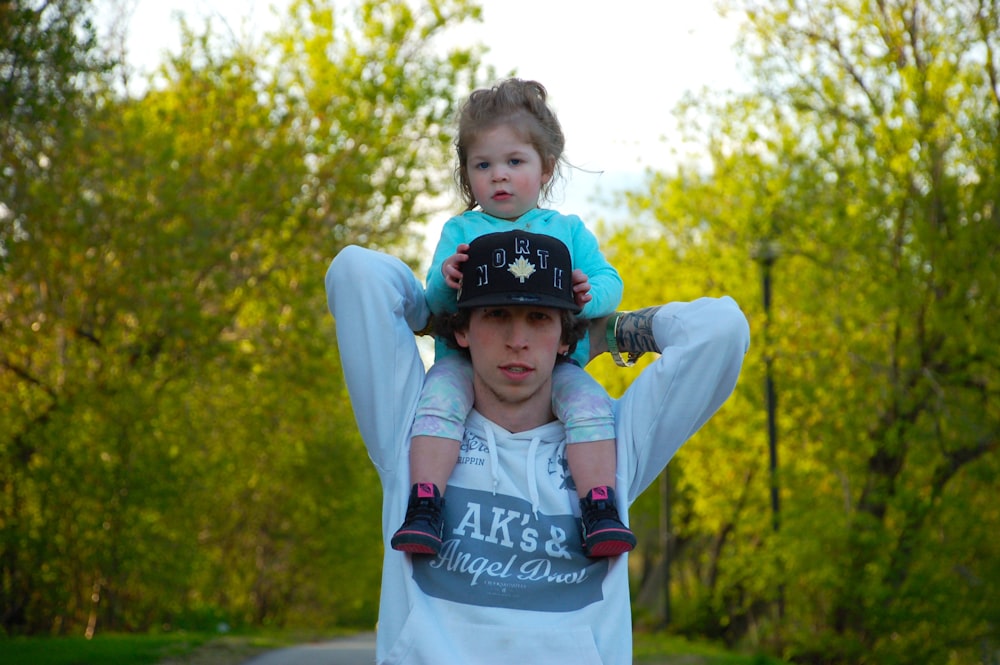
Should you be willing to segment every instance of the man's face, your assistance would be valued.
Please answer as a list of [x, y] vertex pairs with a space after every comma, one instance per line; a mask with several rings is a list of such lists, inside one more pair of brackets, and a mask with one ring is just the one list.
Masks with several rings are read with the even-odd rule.
[[557, 356], [568, 351], [568, 345], [562, 342], [562, 328], [560, 311], [554, 308], [525, 306], [493, 306], [473, 309], [467, 330], [455, 332], [458, 345], [469, 349], [474, 373], [475, 407], [483, 415], [512, 431], [520, 431], [539, 426], [551, 420], [551, 378]]

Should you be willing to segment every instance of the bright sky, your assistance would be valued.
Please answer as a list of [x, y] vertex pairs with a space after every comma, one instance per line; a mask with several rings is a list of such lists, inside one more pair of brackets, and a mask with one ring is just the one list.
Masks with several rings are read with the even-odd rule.
[[[615, 190], [640, 184], [645, 167], [666, 168], [672, 166], [670, 148], [662, 139], [673, 131], [672, 110], [686, 90], [741, 88], [741, 80], [732, 48], [738, 28], [734, 20], [719, 17], [711, 0], [481, 0], [483, 22], [454, 29], [448, 38], [464, 43], [481, 42], [490, 48], [486, 58], [501, 76], [513, 70], [522, 78], [534, 78], [546, 86], [567, 138], [567, 159], [578, 168], [564, 171], [566, 177], [551, 206], [566, 212], [580, 214], [586, 222], [608, 211], [600, 204]], [[196, 27], [204, 17], [214, 17], [213, 24], [222, 30], [221, 16], [237, 35], [258, 33], [276, 26], [272, 5], [284, 9], [288, 0], [137, 0], [129, 25], [128, 53], [136, 67], [148, 70], [160, 62], [164, 52], [177, 50], [180, 35], [174, 14], [184, 12]]]
[[564, 185], [564, 201], [556, 201], [553, 207], [582, 216], [586, 220], [602, 207], [593, 200], [595, 194], [605, 197], [611, 191], [639, 183], [645, 167], [666, 168], [672, 165], [670, 149], [661, 139], [674, 133], [672, 110], [685, 92], [706, 87], [721, 89], [740, 86], [733, 46], [738, 24], [718, 16], [710, 0], [484, 0], [484, 23], [461, 28], [462, 38], [482, 42], [490, 48], [487, 58], [501, 76], [514, 69], [519, 77], [538, 80], [547, 88], [567, 138], [567, 159], [575, 166]]

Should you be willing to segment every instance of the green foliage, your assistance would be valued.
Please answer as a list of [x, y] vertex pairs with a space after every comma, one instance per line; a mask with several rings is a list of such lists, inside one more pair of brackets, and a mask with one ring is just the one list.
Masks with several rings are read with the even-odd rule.
[[333, 345], [333, 326], [324, 304], [322, 275], [330, 258], [346, 243], [374, 243], [399, 252], [446, 179], [437, 175], [451, 148], [442, 125], [478, 69], [477, 56], [468, 50], [437, 54], [432, 37], [445, 26], [476, 14], [463, 2], [434, 2], [431, 13], [401, 2], [359, 4], [353, 17], [334, 23], [332, 4], [296, 2], [283, 27], [256, 48], [218, 44], [209, 27], [199, 33], [182, 24], [182, 49], [170, 57], [140, 98], [123, 97], [111, 79], [79, 80], [71, 67], [37, 77], [80, 89], [73, 113], [35, 114], [24, 126], [44, 128], [45, 160], [35, 171], [4, 163], [21, 181], [2, 190], [2, 232], [9, 251], [0, 318], [0, 460], [4, 489], [0, 504], [3, 630], [10, 633], [77, 632], [181, 626], [205, 630], [221, 619], [233, 624], [374, 623], [380, 547], [378, 483], [358, 436]]
[[106, 70], [110, 65], [96, 55], [96, 36], [88, 18], [89, 3], [85, 0], [68, 0], [57, 4], [36, 0], [17, 0], [0, 4], [0, 153], [0, 275], [5, 271], [11, 243], [24, 237], [26, 214], [11, 205], [13, 201], [38, 195], [38, 188], [45, 182], [67, 132], [75, 124], [74, 117], [84, 103], [82, 83]]
[[[680, 110], [690, 137], [710, 151], [711, 169], [683, 167], [674, 174], [652, 174], [646, 190], [629, 197], [634, 215], [659, 222], [640, 237], [631, 228], [611, 245], [624, 256], [656, 257], [648, 263], [616, 261], [636, 302], [658, 302], [666, 289], [676, 294], [728, 292], [738, 298], [751, 320], [754, 342], [735, 397], [677, 458], [675, 591], [697, 609], [682, 618], [691, 629], [764, 645], [800, 662], [847, 663], [971, 662], [998, 645], [998, 513], [994, 503], [1000, 411], [1000, 334], [997, 327], [1000, 127], [998, 7], [976, 2], [731, 2], [748, 20], [741, 51], [753, 68], [757, 89], [752, 95], [694, 98]], [[778, 393], [780, 530], [772, 530], [763, 385], [769, 359]], [[775, 299], [768, 317], [763, 310], [760, 291], [764, 247], [779, 249], [771, 269]]]

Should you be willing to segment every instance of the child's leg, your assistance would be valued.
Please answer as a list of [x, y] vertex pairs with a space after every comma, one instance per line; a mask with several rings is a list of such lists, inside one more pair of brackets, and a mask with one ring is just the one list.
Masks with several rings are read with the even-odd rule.
[[604, 388], [583, 369], [573, 363], [559, 363], [553, 372], [553, 413], [564, 423], [567, 440], [567, 458], [579, 498], [584, 498], [591, 488], [601, 486], [615, 487], [616, 460], [615, 425], [611, 400]]
[[410, 483], [431, 482], [443, 492], [457, 460], [461, 441], [464, 435], [465, 421], [473, 405], [472, 375], [471, 364], [460, 355], [454, 354], [445, 357], [435, 363], [427, 373], [415, 416], [412, 432], [410, 455]]
[[464, 424], [473, 402], [471, 365], [459, 355], [450, 355], [436, 362], [427, 373], [414, 421], [409, 457], [411, 489], [405, 520], [389, 542], [394, 549], [413, 553], [435, 554], [440, 550], [443, 530], [443, 493], [457, 460], [464, 431]]
[[567, 445], [566, 452], [567, 460], [571, 474], [576, 486], [577, 493], [579, 498], [584, 498], [590, 490], [596, 487], [605, 486], [615, 489], [616, 458], [615, 439], [604, 439], [596, 441], [583, 442]]
[[411, 485], [419, 483], [429, 483], [435, 485], [439, 490], [443, 494], [460, 451], [460, 441], [456, 439], [424, 435], [414, 435], [411, 440], [410, 454], [410, 477]]
[[557, 366], [553, 376], [553, 412], [565, 425], [567, 441], [566, 452], [568, 465], [580, 499], [584, 550], [590, 556], [613, 556], [632, 550], [637, 542], [634, 535], [621, 520], [615, 503], [616, 471], [617, 461], [614, 420], [611, 400], [604, 389], [583, 369], [571, 363], [564, 363]]

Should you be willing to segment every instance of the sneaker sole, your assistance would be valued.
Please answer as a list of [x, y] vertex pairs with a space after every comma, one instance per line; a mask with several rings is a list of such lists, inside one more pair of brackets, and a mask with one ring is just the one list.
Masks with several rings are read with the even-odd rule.
[[592, 545], [586, 553], [588, 557], [600, 558], [617, 556], [630, 551], [634, 549], [634, 545], [624, 541], [614, 540], [610, 540]]
[[585, 554], [590, 557], [607, 557], [616, 556], [631, 551], [636, 545], [635, 536], [628, 530], [604, 530], [590, 534], [586, 540]]
[[392, 539], [390, 544], [393, 549], [412, 554], [438, 554], [441, 547], [441, 541], [421, 532], [416, 532], [412, 533], [397, 533]]

